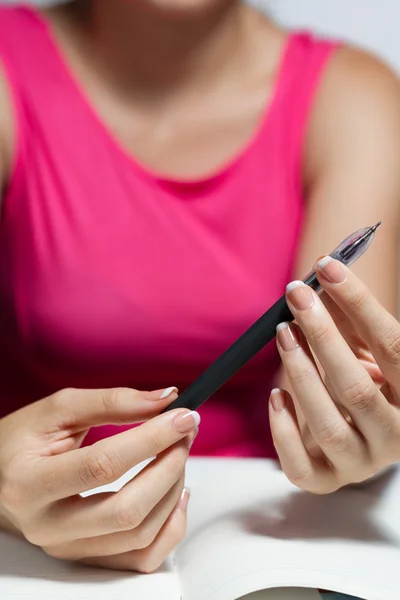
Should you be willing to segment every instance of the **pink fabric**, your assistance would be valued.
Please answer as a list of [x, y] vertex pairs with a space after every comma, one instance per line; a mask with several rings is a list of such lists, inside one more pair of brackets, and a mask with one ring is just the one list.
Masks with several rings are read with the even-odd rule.
[[[156, 176], [127, 154], [103, 125], [66, 66], [44, 21], [32, 8], [0, 8], [0, 56], [9, 82], [15, 108], [17, 145], [13, 172], [4, 202], [0, 227], [0, 411], [3, 415], [64, 387], [95, 387], [128, 386], [144, 390], [176, 385], [183, 389], [282, 294], [291, 272], [302, 220], [301, 153], [306, 124], [317, 86], [334, 45], [303, 34], [291, 34], [283, 57], [273, 99], [249, 145], [208, 179], [191, 182], [172, 181]], [[264, 456], [274, 454], [268, 427], [267, 399], [279, 361], [274, 343], [268, 346], [201, 409], [202, 423], [193, 453], [238, 456]], [[103, 427], [90, 431], [87, 443], [122, 430], [116, 427]]]

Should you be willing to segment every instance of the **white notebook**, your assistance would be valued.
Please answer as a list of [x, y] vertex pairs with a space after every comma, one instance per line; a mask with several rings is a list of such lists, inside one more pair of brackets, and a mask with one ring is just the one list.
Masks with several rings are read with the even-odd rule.
[[[45, 600], [115, 600], [237, 600], [255, 592], [260, 592], [247, 600], [317, 600], [321, 596], [310, 588], [328, 589], [370, 600], [400, 600], [400, 470], [395, 470], [380, 480], [363, 487], [349, 488], [330, 496], [319, 497], [301, 492], [291, 485], [274, 462], [261, 460], [207, 459], [190, 459], [186, 481], [192, 490], [187, 538], [157, 574], [146, 576], [86, 568], [50, 559], [39, 550], [20, 540], [0, 533], [0, 598], [6, 600], [38, 599]], [[116, 483], [115, 490], [133, 474]]]

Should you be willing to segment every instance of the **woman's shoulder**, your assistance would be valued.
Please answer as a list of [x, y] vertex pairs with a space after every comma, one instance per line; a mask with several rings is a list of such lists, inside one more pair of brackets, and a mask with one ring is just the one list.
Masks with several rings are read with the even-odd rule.
[[364, 104], [386, 101], [391, 102], [398, 100], [400, 91], [400, 81], [397, 75], [387, 63], [368, 51], [349, 45], [342, 45], [336, 51], [327, 72], [323, 87], [327, 93], [335, 89], [338, 100], [358, 102], [362, 99]]
[[306, 62], [312, 55], [325, 54], [328, 59], [320, 89], [321, 102], [332, 101], [332, 90], [337, 101], [357, 101], [366, 94], [370, 92], [373, 96], [371, 100], [379, 101], [379, 96], [386, 97], [389, 102], [397, 97], [399, 93], [399, 78], [390, 66], [383, 60], [371, 52], [316, 33], [310, 29], [292, 30], [274, 22], [254, 8], [248, 8], [258, 14], [259, 32], [266, 39], [273, 40], [276, 46], [282, 50], [289, 39], [301, 54]]
[[[373, 151], [385, 152], [385, 147], [390, 154], [392, 148], [400, 143], [400, 80], [390, 66], [370, 52], [348, 45], [340, 45], [333, 53], [320, 84], [311, 117], [306, 142], [306, 164], [311, 165], [311, 170], [321, 170], [322, 161], [326, 161], [340, 153], [343, 155], [349, 152], [366, 152], [368, 147]], [[312, 178], [316, 174], [311, 171], [308, 175]]]

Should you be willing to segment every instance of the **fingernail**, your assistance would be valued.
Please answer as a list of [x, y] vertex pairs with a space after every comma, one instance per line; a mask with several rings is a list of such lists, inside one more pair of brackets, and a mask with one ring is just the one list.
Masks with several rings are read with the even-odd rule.
[[314, 296], [313, 292], [310, 287], [306, 285], [301, 281], [294, 281], [289, 284], [286, 289], [289, 298], [292, 303], [296, 309], [301, 311], [309, 309], [313, 306], [314, 302]]
[[200, 416], [198, 412], [192, 411], [192, 412], [176, 417], [174, 421], [174, 425], [176, 429], [179, 433], [188, 433], [192, 430], [199, 427], [200, 421]]
[[178, 388], [174, 387], [169, 387], [163, 391], [160, 397], [160, 399], [164, 399], [168, 398], [171, 394], [175, 392], [176, 393], [178, 392]]
[[340, 262], [333, 259], [329, 256], [327, 256], [318, 261], [317, 267], [321, 272], [324, 279], [331, 283], [338, 284], [343, 283], [346, 279], [346, 274], [345, 270], [343, 266]]
[[184, 488], [180, 499], [178, 505], [179, 510], [184, 511], [182, 512], [186, 511], [190, 497], [190, 489], [188, 488]]
[[278, 342], [281, 347], [284, 351], [291, 351], [299, 347], [299, 340], [295, 331], [288, 323], [280, 323], [277, 328], [277, 336]]
[[277, 412], [282, 412], [286, 407], [286, 399], [285, 394], [282, 390], [278, 389], [273, 389], [271, 392], [271, 403], [274, 411]]

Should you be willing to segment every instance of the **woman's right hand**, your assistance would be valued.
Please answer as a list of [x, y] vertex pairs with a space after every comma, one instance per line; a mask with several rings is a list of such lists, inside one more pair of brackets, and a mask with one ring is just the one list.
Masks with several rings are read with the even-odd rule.
[[[183, 409], [158, 414], [177, 397], [176, 388], [164, 391], [140, 392], [126, 389], [106, 390], [64, 390], [9, 415], [0, 421], [0, 523], [2, 527], [22, 535], [33, 544], [39, 546], [50, 556], [108, 568], [149, 572], [156, 570], [185, 535], [188, 492], [184, 490], [184, 473], [190, 447], [199, 425], [199, 415]], [[105, 424], [134, 423], [144, 421], [141, 425], [88, 447], [80, 447], [89, 428]], [[102, 493], [83, 498], [79, 494], [115, 481], [130, 469], [154, 455], [154, 460], [117, 493]]]

